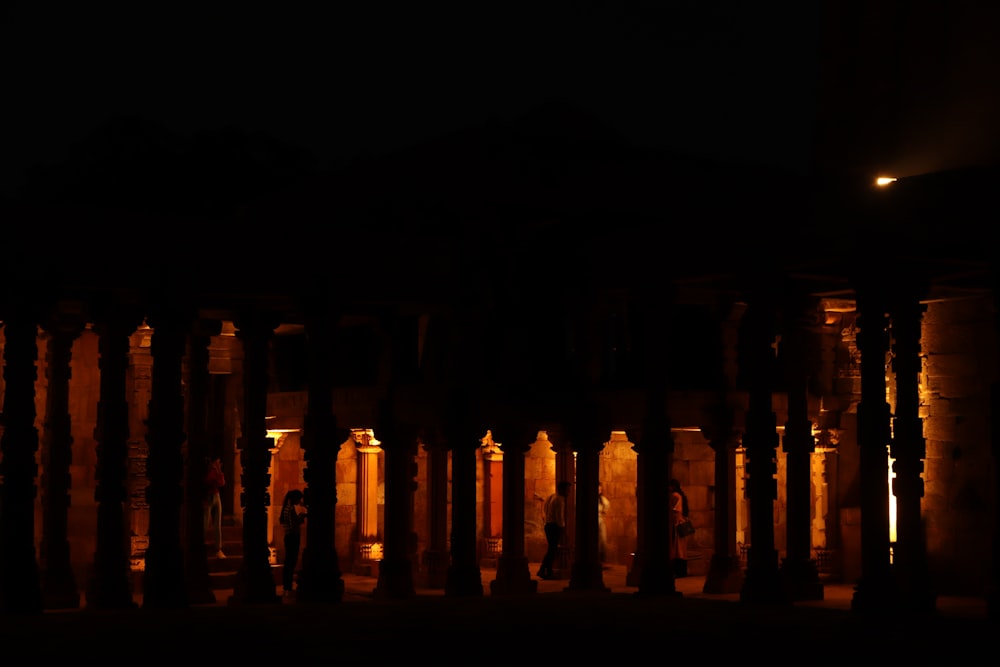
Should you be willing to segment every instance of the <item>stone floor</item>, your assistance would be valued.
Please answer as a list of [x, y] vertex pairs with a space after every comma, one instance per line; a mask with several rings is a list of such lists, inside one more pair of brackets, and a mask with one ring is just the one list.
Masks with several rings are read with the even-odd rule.
[[[850, 610], [853, 587], [829, 584], [823, 601], [776, 606], [746, 605], [736, 595], [701, 594], [704, 577], [678, 578], [676, 596], [646, 597], [625, 585], [625, 567], [612, 567], [603, 574], [609, 593], [573, 593], [565, 591], [567, 580], [539, 581], [538, 594], [521, 598], [452, 598], [437, 590], [419, 590], [413, 599], [384, 601], [372, 598], [376, 578], [345, 574], [345, 599], [333, 605], [276, 604], [228, 605], [228, 591], [220, 591], [217, 603], [178, 610], [152, 610], [141, 608], [127, 611], [55, 611], [36, 616], [0, 617], [0, 643], [8, 657], [30, 655], [33, 661], [85, 659], [104, 665], [248, 665], [271, 659], [286, 661], [320, 658], [330, 662], [358, 659], [377, 666], [391, 659], [429, 660], [441, 664], [538, 664], [549, 661], [622, 662], [676, 659], [714, 664], [724, 660], [772, 659], [776, 663], [843, 664], [847, 661], [907, 661], [915, 665], [944, 660], [950, 665], [981, 663], [983, 650], [995, 654], [1000, 623], [989, 617], [984, 599], [939, 598], [936, 613], [918, 617], [862, 617]], [[496, 571], [481, 571], [485, 592]]]

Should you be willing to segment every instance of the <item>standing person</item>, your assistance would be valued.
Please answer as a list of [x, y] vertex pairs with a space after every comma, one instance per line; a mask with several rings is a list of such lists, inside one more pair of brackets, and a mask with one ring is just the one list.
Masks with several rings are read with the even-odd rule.
[[547, 543], [547, 549], [537, 574], [540, 578], [551, 579], [555, 577], [553, 567], [560, 542], [564, 534], [566, 526], [566, 500], [571, 484], [567, 481], [557, 482], [556, 492], [550, 495], [546, 500], [543, 507], [545, 523], [544, 527]]
[[213, 546], [216, 558], [225, 558], [222, 548], [222, 510], [220, 489], [225, 486], [226, 480], [222, 469], [221, 458], [217, 456], [208, 460], [208, 469], [204, 481], [206, 493], [204, 515], [204, 522], [205, 530], [213, 529]]
[[671, 479], [669, 483], [671, 510], [671, 556], [674, 567], [675, 576], [687, 576], [687, 540], [688, 534], [681, 529], [682, 524], [689, 522], [689, 514], [688, 499], [677, 479]]
[[303, 504], [304, 495], [302, 491], [297, 489], [291, 489], [286, 493], [282, 507], [279, 520], [284, 532], [283, 592], [287, 596], [292, 594], [294, 587], [294, 575], [297, 565], [301, 542], [301, 527], [307, 516], [306, 509]]
[[598, 526], [599, 548], [599, 559], [602, 565], [607, 561], [607, 541], [606, 514], [610, 506], [610, 501], [603, 493], [603, 485], [599, 483], [598, 488]]

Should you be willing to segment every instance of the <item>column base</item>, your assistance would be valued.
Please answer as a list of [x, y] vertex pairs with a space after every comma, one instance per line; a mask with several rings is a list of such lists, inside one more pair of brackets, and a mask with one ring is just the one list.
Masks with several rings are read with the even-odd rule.
[[734, 556], [725, 556], [713, 554], [711, 558], [709, 568], [703, 588], [703, 592], [707, 594], [728, 594], [739, 593], [742, 588], [744, 579], [742, 566], [739, 559]]
[[423, 578], [425, 587], [432, 589], [445, 589], [447, 582], [447, 578], [448, 568], [450, 564], [450, 553], [446, 551], [428, 551], [423, 552], [422, 561], [424, 567]]
[[414, 597], [416, 593], [414, 585], [412, 564], [409, 559], [404, 558], [396, 560], [383, 559], [380, 563], [378, 581], [373, 593], [375, 599], [405, 599]]
[[445, 590], [446, 595], [458, 597], [478, 597], [483, 595], [482, 575], [478, 565], [472, 566], [457, 566], [453, 563], [448, 569]]
[[538, 582], [531, 577], [527, 557], [510, 557], [501, 555], [498, 559], [496, 579], [489, 583], [491, 595], [498, 596], [529, 595], [537, 593]]
[[783, 577], [786, 593], [790, 600], [795, 601], [824, 600], [824, 587], [819, 577], [816, 561], [811, 559], [795, 560], [787, 558], [783, 560], [780, 572]]
[[603, 578], [602, 567], [599, 562], [593, 563], [583, 563], [575, 562], [571, 569], [571, 575], [569, 584], [565, 590], [568, 592], [589, 592], [610, 593], [611, 589], [605, 585]]
[[749, 604], [780, 605], [790, 604], [790, 600], [786, 594], [782, 578], [776, 567], [764, 569], [759, 569], [748, 568], [744, 576], [744, 582], [740, 594], [740, 602]]
[[890, 579], [870, 578], [861, 578], [855, 588], [851, 603], [851, 611], [863, 614], [870, 614], [897, 613], [902, 607], [902, 599], [897, 588]]

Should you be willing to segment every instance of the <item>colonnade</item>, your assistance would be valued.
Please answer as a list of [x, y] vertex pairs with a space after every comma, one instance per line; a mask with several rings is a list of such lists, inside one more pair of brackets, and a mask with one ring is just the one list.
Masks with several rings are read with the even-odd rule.
[[[669, 546], [667, 486], [673, 453], [670, 408], [668, 308], [647, 308], [644, 357], [639, 418], [622, 423], [607, 413], [585, 372], [573, 378], [577, 388], [548, 415], [543, 406], [501, 401], [475, 386], [478, 363], [454, 377], [442, 411], [424, 425], [404, 424], [391, 381], [379, 405], [376, 428], [385, 454], [385, 548], [374, 596], [403, 599], [415, 595], [410, 543], [416, 446], [422, 441], [433, 452], [452, 452], [452, 530], [447, 558], [440, 493], [447, 481], [436, 464], [430, 477], [432, 551], [439, 555], [435, 575], [450, 596], [485, 595], [477, 554], [475, 453], [486, 421], [503, 453], [503, 545], [489, 593], [496, 596], [533, 594], [536, 590], [524, 551], [524, 455], [538, 430], [552, 430], [557, 447], [557, 479], [576, 480], [575, 541], [567, 592], [607, 592], [598, 556], [597, 491], [599, 453], [612, 428], [626, 430], [637, 453], [636, 556], [629, 577], [643, 596], [676, 595]], [[796, 314], [809, 307], [776, 303], [774, 285], [762, 284], [750, 292], [739, 318], [728, 308], [719, 320], [723, 331], [717, 402], [704, 410], [704, 431], [716, 455], [715, 549], [706, 581], [706, 592], [739, 592], [742, 602], [774, 604], [823, 597], [811, 553], [808, 503], [808, 455], [813, 449], [805, 364], [807, 326]], [[920, 291], [887, 290], [876, 280], [858, 287], [862, 381], [858, 440], [861, 452], [863, 574], [853, 601], [858, 612], [934, 609], [920, 518], [923, 441], [916, 397], [920, 344]], [[69, 345], [82, 328], [83, 313], [47, 320], [48, 387], [45, 476], [38, 481], [35, 460], [39, 445], [35, 409], [38, 316], [28, 303], [6, 302], [4, 314], [3, 481], [0, 520], [0, 608], [11, 613], [76, 606], [79, 586], [69, 568], [65, 505], [69, 488], [66, 389]], [[207, 343], [216, 325], [166, 298], [145, 313], [152, 331], [153, 370], [147, 434], [150, 525], [142, 605], [151, 608], [177, 608], [210, 600], [202, 541], [183, 539], [197, 524], [181, 449], [186, 439], [192, 454], [205, 451]], [[130, 419], [125, 396], [128, 338], [143, 319], [137, 305], [104, 302], [90, 312], [99, 341], [101, 375], [97, 437], [97, 532], [92, 574], [85, 585], [85, 606], [100, 609], [134, 607], [129, 587], [129, 556], [125, 539], [126, 453]], [[336, 305], [323, 301], [304, 318], [309, 352], [309, 393], [303, 440], [310, 521], [297, 599], [313, 602], [338, 602], [344, 590], [334, 539], [335, 494], [334, 467], [343, 431], [334, 412], [330, 367], [338, 320]], [[269, 558], [267, 523], [270, 453], [266, 425], [269, 344], [279, 319], [249, 306], [234, 319], [244, 352], [241, 462], [244, 557], [230, 604], [278, 603]], [[779, 442], [773, 398], [776, 316], [781, 311], [790, 361], [784, 446], [788, 456], [788, 556], [780, 564], [774, 541], [773, 505], [777, 498], [775, 456]], [[752, 543], [745, 573], [739, 572], [733, 539], [732, 453], [741, 432], [748, 459]], [[889, 545], [887, 450], [895, 460], [900, 539]], [[892, 346], [898, 404], [893, 424], [885, 398], [885, 358]], [[34, 526], [35, 495], [40, 490], [44, 509], [42, 548], [36, 561]], [[739, 413], [734, 364], [745, 377], [746, 411]], [[199, 456], [190, 455], [188, 477], [200, 479]], [[186, 387], [181, 372], [185, 355], [190, 369]]]

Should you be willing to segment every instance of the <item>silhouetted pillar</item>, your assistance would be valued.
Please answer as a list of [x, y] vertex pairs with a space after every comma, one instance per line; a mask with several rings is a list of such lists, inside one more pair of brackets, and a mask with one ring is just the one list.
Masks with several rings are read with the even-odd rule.
[[452, 458], [452, 516], [451, 561], [447, 574], [446, 594], [451, 596], [474, 597], [483, 595], [482, 576], [477, 554], [477, 511], [476, 482], [477, 472], [476, 457], [485, 429], [480, 433], [463, 411], [459, 411], [457, 416], [450, 424], [450, 435], [448, 439]]
[[43, 606], [48, 609], [67, 609], [80, 607], [80, 595], [71, 564], [68, 534], [68, 512], [70, 504], [72, 444], [71, 418], [69, 412], [69, 383], [71, 372], [70, 365], [73, 342], [83, 330], [82, 314], [77, 313], [56, 313], [45, 326], [48, 336], [46, 342], [46, 364], [47, 388], [42, 450], [43, 473], [41, 480], [43, 515], [42, 537], [39, 557]]
[[500, 437], [499, 446], [503, 454], [503, 497], [502, 552], [498, 560], [496, 579], [489, 584], [493, 596], [532, 594], [537, 593], [537, 581], [531, 578], [528, 560], [525, 554], [524, 524], [525, 520], [525, 456], [538, 435], [537, 429], [520, 428], [515, 426], [501, 426], [499, 433], [494, 430], [494, 440]]
[[552, 450], [556, 453], [555, 462], [556, 485], [563, 481], [567, 481], [572, 485], [566, 499], [566, 526], [553, 563], [554, 579], [566, 579], [569, 575], [576, 536], [575, 518], [576, 514], [576, 458], [567, 434], [560, 428], [548, 428], [547, 434]]
[[[1000, 493], [993, 493], [992, 522], [988, 528], [992, 535], [991, 581], [987, 589], [988, 614], [993, 619], [1000, 619]], [[993, 464], [993, 489], [1000, 489], [1000, 379], [996, 379], [991, 386], [991, 409], [990, 413], [991, 429], [991, 448]], [[993, 275], [994, 320], [995, 348], [994, 354], [1000, 351], [1000, 290], [1000, 275]]]
[[921, 504], [924, 493], [923, 473], [926, 447], [920, 414], [921, 320], [924, 308], [919, 302], [922, 292], [907, 290], [899, 292], [900, 299], [892, 308], [893, 367], [896, 386], [896, 412], [890, 449], [895, 477], [891, 491], [896, 495], [897, 519], [897, 539], [893, 554], [893, 573], [904, 603], [904, 608], [911, 612], [929, 612], [935, 609], [935, 598], [929, 579], [925, 536], [921, 514]]
[[637, 595], [647, 597], [679, 594], [676, 588], [671, 555], [671, 526], [669, 482], [674, 444], [666, 411], [666, 393], [653, 391], [647, 398], [647, 413], [637, 437], [632, 438], [636, 443], [634, 448], [637, 453], [637, 493], [638, 499], [637, 551], [633, 568], [638, 568], [638, 576], [632, 575], [638, 588]]
[[751, 299], [743, 321], [742, 333], [741, 368], [745, 371], [748, 385], [748, 406], [743, 444], [746, 450], [748, 478], [747, 482], [750, 507], [750, 528], [752, 537], [743, 587], [740, 593], [740, 601], [746, 603], [776, 603], [787, 602], [778, 568], [778, 560], [774, 537], [774, 504], [777, 498], [776, 465], [775, 461], [778, 438], [772, 401], [774, 348], [774, 305], [766, 297], [766, 287], [762, 286], [755, 299]]
[[209, 347], [212, 336], [221, 333], [221, 322], [203, 320], [196, 323], [190, 338], [188, 366], [188, 446], [187, 453], [188, 465], [185, 514], [187, 535], [185, 576], [189, 601], [196, 604], [207, 604], [216, 602], [207, 563], [204, 516], [205, 487], [203, 483], [208, 471], [207, 460], [210, 455], [207, 406], [209, 402]]
[[422, 441], [427, 454], [427, 511], [428, 547], [423, 556], [426, 587], [433, 589], [442, 589], [446, 587], [450, 558], [450, 552], [448, 546], [448, 455], [447, 444], [441, 437], [429, 436]]
[[273, 439], [267, 436], [266, 409], [270, 344], [277, 322], [263, 313], [252, 311], [240, 316], [234, 324], [244, 349], [243, 420], [239, 442], [243, 491], [241, 501], [243, 512], [243, 558], [237, 574], [229, 604], [260, 603], [276, 603], [280, 601], [271, 567], [268, 534], [268, 511], [270, 504], [270, 464]]
[[376, 435], [381, 441], [384, 454], [385, 472], [384, 487], [385, 491], [384, 514], [384, 557], [380, 564], [378, 580], [373, 595], [378, 599], [405, 599], [415, 596], [413, 565], [410, 556], [413, 487], [415, 475], [415, 442], [406, 436], [393, 413], [393, 403], [391, 396], [381, 402]]
[[637, 548], [627, 582], [638, 587], [637, 595], [646, 597], [680, 595], [676, 589], [671, 554], [672, 529], [669, 486], [674, 448], [669, 415], [669, 357], [671, 353], [671, 303], [662, 299], [660, 293], [643, 294], [639, 305], [642, 328], [639, 332], [644, 357], [641, 361], [645, 403], [641, 426], [637, 431], [629, 434], [637, 454]]
[[129, 406], [127, 383], [131, 335], [143, 321], [138, 308], [115, 302], [99, 304], [95, 319], [95, 330], [98, 335], [100, 394], [97, 406], [95, 496], [97, 507], [96, 547], [92, 572], [86, 592], [86, 607], [97, 609], [121, 609], [135, 606], [130, 584], [130, 551], [126, 535], [125, 509], [128, 498], [127, 482], [129, 427]]
[[343, 599], [344, 585], [335, 541], [336, 529], [335, 523], [337, 498], [336, 485], [336, 463], [342, 442], [346, 441], [347, 433], [339, 428], [333, 408], [333, 357], [335, 332], [339, 317], [329, 306], [325, 299], [318, 299], [306, 320], [306, 332], [309, 358], [307, 407], [301, 444], [303, 449], [306, 467], [303, 474], [306, 484], [305, 499], [308, 510], [308, 524], [296, 599], [305, 602], [338, 602]]
[[812, 553], [811, 534], [812, 491], [811, 486], [811, 457], [816, 448], [812, 429], [813, 425], [808, 413], [807, 325], [811, 323], [803, 320], [808, 314], [800, 311], [800, 304], [792, 304], [783, 338], [786, 374], [788, 419], [785, 425], [783, 447], [786, 454], [787, 546], [786, 555], [781, 564], [781, 572], [789, 600], [823, 600], [824, 591]]
[[896, 607], [897, 591], [891, 575], [888, 493], [888, 447], [890, 440], [890, 410], [886, 398], [885, 366], [889, 343], [885, 298], [881, 290], [880, 277], [872, 277], [858, 289], [860, 330], [857, 337], [861, 360], [861, 401], [858, 408], [859, 473], [861, 484], [861, 560], [862, 572], [852, 600], [852, 609], [861, 612], [879, 613]]
[[611, 430], [605, 432], [593, 423], [596, 406], [586, 404], [581, 406], [573, 417], [572, 434], [572, 444], [576, 454], [575, 532], [574, 553], [567, 591], [610, 593], [610, 589], [604, 584], [602, 566], [599, 556], [598, 507], [599, 457]]
[[745, 305], [727, 300], [720, 304], [719, 331], [719, 343], [715, 379], [718, 397], [707, 413], [707, 422], [702, 428], [702, 432], [714, 452], [714, 548], [703, 588], [704, 593], [738, 593], [743, 586], [743, 571], [736, 545], [736, 453], [740, 436], [735, 424], [737, 401], [735, 394], [738, 369], [739, 325]]
[[17, 613], [38, 613], [42, 611], [42, 601], [35, 547], [34, 512], [37, 467], [35, 458], [39, 442], [35, 421], [36, 415], [34, 386], [37, 375], [37, 321], [25, 304], [14, 304], [3, 312], [5, 343], [3, 353], [5, 382], [3, 404], [4, 427], [0, 445], [2, 452], [4, 483], [0, 487], [0, 581], [0, 610]]
[[188, 606], [187, 591], [184, 576], [184, 555], [181, 545], [181, 515], [184, 473], [182, 446], [185, 440], [184, 423], [184, 406], [181, 369], [186, 343], [187, 315], [166, 300], [156, 304], [148, 321], [152, 329], [151, 352], [153, 359], [152, 382], [147, 436], [148, 448], [147, 471], [149, 484], [146, 488], [146, 496], [149, 507], [149, 545], [147, 551], [144, 577], [143, 608], [177, 608]]
[[736, 452], [739, 442], [739, 434], [734, 428], [734, 409], [720, 404], [714, 411], [710, 426], [703, 429], [703, 433], [715, 454], [714, 474], [715, 522], [713, 533], [715, 547], [703, 588], [704, 593], [718, 594], [739, 592], [743, 584], [743, 571], [736, 545], [736, 501], [735, 484]]

